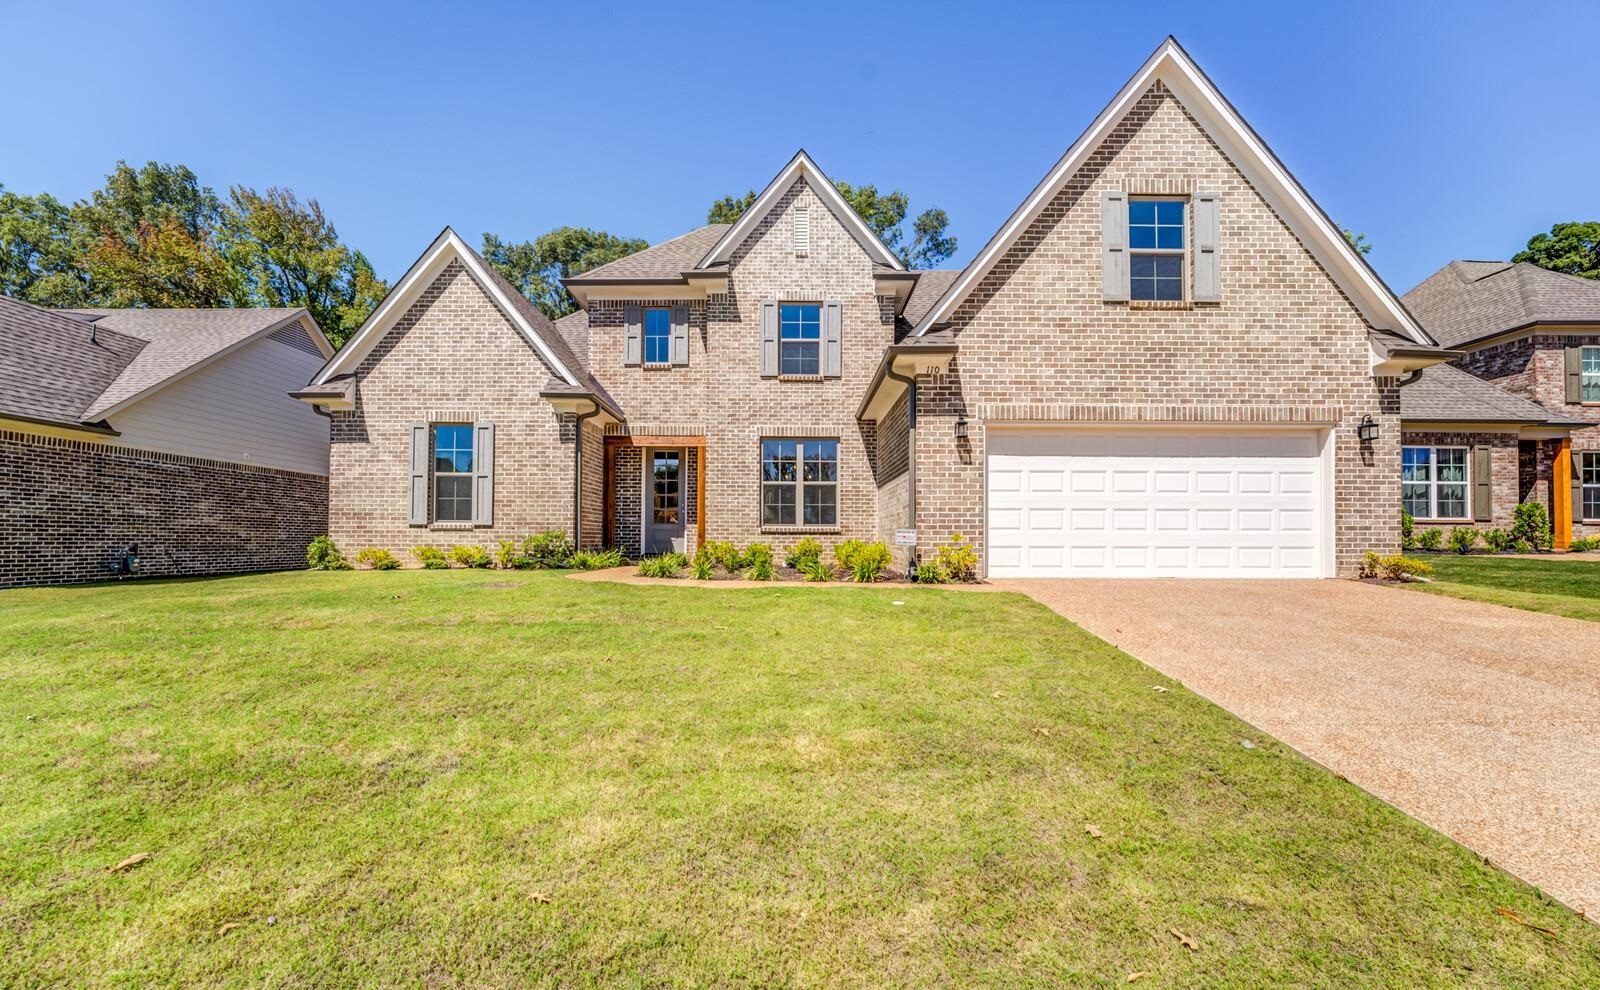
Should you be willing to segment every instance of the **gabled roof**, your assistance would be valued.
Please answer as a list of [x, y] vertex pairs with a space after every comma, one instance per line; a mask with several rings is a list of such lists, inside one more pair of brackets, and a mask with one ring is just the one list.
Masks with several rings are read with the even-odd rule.
[[914, 332], [919, 335], [944, 322], [993, 269], [1153, 83], [1162, 82], [1279, 215], [1346, 294], [1373, 329], [1399, 332], [1421, 344], [1432, 343], [1404, 306], [1297, 181], [1175, 40], [1169, 35], [1042, 180], [918, 324]]
[[1405, 295], [1405, 303], [1434, 337], [1444, 346], [1457, 346], [1537, 324], [1600, 324], [1600, 282], [1549, 270], [1527, 263], [1458, 260], [1450, 262]]
[[1418, 422], [1511, 423], [1534, 425], [1561, 425], [1558, 420], [1548, 409], [1451, 365], [1439, 364], [1420, 371], [1417, 379], [1399, 389], [1402, 421]]
[[74, 428], [91, 421], [85, 414], [148, 344], [145, 340], [94, 326], [93, 322], [0, 296], [0, 416]]
[[708, 250], [695, 267], [703, 269], [727, 263], [734, 252], [759, 225], [797, 180], [803, 178], [844, 228], [849, 231], [874, 262], [894, 271], [904, 270], [904, 266], [848, 204], [833, 183], [802, 148], [764, 189], [731, 227], [727, 228], [713, 246]]
[[730, 224], [710, 224], [674, 238], [646, 248], [617, 260], [571, 277], [565, 281], [569, 283], [599, 282], [603, 281], [632, 282], [664, 280], [680, 280], [685, 272], [696, 268], [700, 260], [729, 228]]
[[906, 302], [902, 317], [913, 326], [917, 325], [937, 301], [962, 272], [955, 269], [930, 269], [917, 272], [917, 281]]

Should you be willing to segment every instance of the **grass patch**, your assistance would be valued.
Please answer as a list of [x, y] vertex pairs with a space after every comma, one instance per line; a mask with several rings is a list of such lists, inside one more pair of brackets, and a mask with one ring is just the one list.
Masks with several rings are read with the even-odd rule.
[[[287, 574], [0, 593], [0, 985], [598, 986], [1123, 985], [1130, 972], [1148, 972], [1139, 986], [1574, 986], [1600, 983], [1600, 929], [1023, 597], [899, 588], [712, 590], [578, 583], [550, 573], [408, 572]], [[1558, 933], [1554, 940], [1494, 914], [1499, 906]], [[152, 858], [122, 873], [105, 869], [141, 851]]]
[[1435, 566], [1434, 583], [1406, 585], [1417, 590], [1592, 621], [1600, 621], [1600, 553], [1586, 560], [1548, 560], [1491, 556], [1428, 555], [1426, 559]]

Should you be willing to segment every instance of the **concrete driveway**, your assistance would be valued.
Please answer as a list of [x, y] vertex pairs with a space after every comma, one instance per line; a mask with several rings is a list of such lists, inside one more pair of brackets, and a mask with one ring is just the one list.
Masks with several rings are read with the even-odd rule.
[[1364, 788], [1445, 833], [1574, 908], [1600, 913], [1600, 624], [1349, 581], [1182, 581], [1014, 580], [997, 582], [1004, 589], [1021, 591]]

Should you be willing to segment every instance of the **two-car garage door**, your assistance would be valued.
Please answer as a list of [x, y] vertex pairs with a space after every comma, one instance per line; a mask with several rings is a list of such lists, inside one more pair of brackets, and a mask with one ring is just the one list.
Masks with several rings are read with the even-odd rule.
[[988, 434], [988, 569], [991, 577], [1324, 577], [1329, 573], [1328, 479], [1322, 456], [1323, 435], [1314, 430], [1028, 429], [992, 428]]

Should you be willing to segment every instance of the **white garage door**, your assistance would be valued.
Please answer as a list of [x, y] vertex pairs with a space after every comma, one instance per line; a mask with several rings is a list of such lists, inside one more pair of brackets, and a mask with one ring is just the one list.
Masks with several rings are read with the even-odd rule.
[[988, 433], [988, 527], [990, 577], [1323, 577], [1328, 572], [1324, 472], [1319, 433], [1263, 430], [1253, 432], [1059, 429], [1041, 431], [995, 428]]

